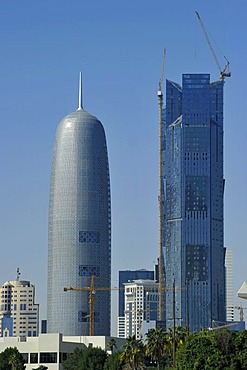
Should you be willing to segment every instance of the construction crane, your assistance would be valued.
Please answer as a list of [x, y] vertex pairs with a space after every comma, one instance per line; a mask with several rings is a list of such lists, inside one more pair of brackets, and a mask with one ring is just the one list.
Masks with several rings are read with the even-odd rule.
[[226, 64], [224, 68], [222, 68], [219, 62], [216, 54], [211, 43], [207, 32], [205, 28], [201, 18], [198, 12], [196, 10], [195, 13], [198, 19], [202, 29], [205, 37], [210, 49], [217, 66], [220, 72], [219, 78], [223, 81], [225, 77], [231, 77], [231, 73], [229, 70], [229, 63], [228, 59], [224, 56], [225, 60], [226, 60]]
[[163, 279], [164, 281], [163, 272], [164, 267], [163, 264], [163, 245], [162, 241], [163, 237], [163, 229], [162, 231], [163, 217], [162, 207], [163, 201], [163, 189], [162, 166], [162, 161], [163, 163], [162, 154], [162, 150], [163, 132], [162, 128], [163, 122], [162, 123], [163, 100], [163, 90], [164, 74], [165, 68], [166, 52], [166, 48], [163, 51], [162, 65], [161, 76], [159, 82], [158, 90], [157, 94], [158, 98], [159, 120], [159, 195], [158, 199], [159, 207], [159, 261], [158, 265], [159, 271], [159, 313], [158, 311], [159, 320], [162, 321], [163, 319]]
[[125, 288], [117, 287], [95, 287], [94, 283], [95, 279], [95, 278], [94, 274], [93, 276], [92, 274], [89, 287], [79, 287], [81, 288], [72, 287], [66, 288], [68, 287], [64, 287], [64, 291], [71, 291], [69, 290], [78, 291], [85, 291], [89, 292], [89, 300], [88, 298], [89, 304], [89, 315], [86, 315], [85, 318], [89, 317], [89, 335], [92, 336], [94, 335], [94, 313], [95, 295], [96, 291], [102, 291], [117, 290], [121, 290]]
[[[88, 301], [89, 303], [89, 314], [83, 317], [85, 318], [89, 318], [89, 335], [92, 336], [94, 335], [94, 313], [95, 297], [95, 293], [98, 291], [124, 290], [126, 288], [122, 287], [95, 287], [94, 283], [95, 279], [95, 278], [94, 274], [93, 276], [92, 274], [89, 287], [82, 287], [76, 288], [78, 287], [64, 287], [64, 292], [71, 291], [85, 291], [89, 293]], [[175, 291], [176, 290], [182, 290], [187, 288], [180, 287], [174, 287], [170, 288], [166, 287], [162, 287], [162, 290], [168, 291], [171, 290]], [[159, 292], [160, 290], [160, 285], [159, 287]]]
[[217, 325], [217, 322], [213, 320], [213, 322], [212, 323], [216, 326], [214, 326], [210, 328], [207, 329], [210, 331], [211, 331], [223, 329], [238, 325], [238, 322], [234, 322], [227, 324], [221, 325]]

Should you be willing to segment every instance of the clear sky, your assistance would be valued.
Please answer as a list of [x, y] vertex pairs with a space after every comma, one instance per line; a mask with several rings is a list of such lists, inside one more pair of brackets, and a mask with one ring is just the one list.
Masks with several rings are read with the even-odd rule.
[[232, 77], [226, 80], [224, 113], [225, 137], [225, 245], [233, 249], [235, 290], [247, 279], [246, 267], [247, 255], [246, 235], [247, 219], [246, 167], [247, 145], [246, 72], [247, 0], [226, 1], [220, 0], [183, 0], [177, 1], [151, 0], [34, 0], [1, 0], [0, 5], [0, 108], [1, 115], [0, 156], [1, 175], [0, 188], [0, 216], [1, 244], [0, 283], [16, 278], [16, 266], [20, 267], [22, 279], [28, 279], [36, 285], [36, 299], [41, 305], [41, 319], [46, 317], [47, 243], [47, 223], [49, 186], [53, 141], [57, 125], [64, 116], [77, 108], [79, 70], [83, 70], [83, 92], [84, 108], [99, 118], [104, 125], [107, 137], [110, 167], [112, 200], [112, 284], [116, 286], [119, 269], [152, 269], [158, 253], [158, 113], [156, 93], [161, 72], [162, 50], [167, 49], [165, 73], [167, 78], [180, 83], [182, 73], [210, 73], [212, 80], [218, 79], [218, 71], [194, 12], [198, 10], [214, 44], [220, 63], [224, 65], [223, 53], [230, 61]]

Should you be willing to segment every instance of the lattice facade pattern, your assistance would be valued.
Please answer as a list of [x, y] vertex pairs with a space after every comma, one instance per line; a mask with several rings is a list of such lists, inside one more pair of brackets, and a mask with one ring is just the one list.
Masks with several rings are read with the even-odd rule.
[[[60, 123], [57, 129], [54, 146], [50, 190], [48, 244], [48, 291], [47, 314], [47, 326], [48, 332], [59, 332], [65, 335], [89, 335], [89, 304], [87, 291], [72, 291], [64, 292], [64, 287], [89, 287], [91, 275], [95, 275], [95, 287], [110, 287], [111, 273], [111, 215], [109, 170], [106, 140], [103, 126], [97, 118], [83, 110], [79, 110], [65, 117]], [[110, 335], [110, 289], [105, 291], [96, 291], [94, 312], [95, 318], [95, 335]]]

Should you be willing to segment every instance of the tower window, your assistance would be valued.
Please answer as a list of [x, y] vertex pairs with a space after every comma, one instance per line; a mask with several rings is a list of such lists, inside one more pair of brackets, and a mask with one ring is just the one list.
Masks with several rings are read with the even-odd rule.
[[82, 243], [94, 243], [92, 244], [98, 243], [96, 244], [100, 243], [100, 233], [96, 231], [79, 231], [79, 242]]

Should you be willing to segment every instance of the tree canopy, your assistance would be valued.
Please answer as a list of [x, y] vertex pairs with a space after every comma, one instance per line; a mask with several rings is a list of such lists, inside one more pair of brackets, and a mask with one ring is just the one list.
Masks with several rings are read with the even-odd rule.
[[26, 368], [23, 357], [16, 347], [9, 347], [0, 353], [0, 370], [25, 370]]
[[122, 370], [123, 368], [123, 366], [120, 360], [120, 354], [122, 354], [118, 351], [119, 352], [115, 352], [108, 356], [104, 365], [104, 370]]
[[69, 370], [102, 370], [104, 369], [104, 365], [107, 357], [107, 353], [103, 350], [99, 348], [92, 348], [82, 349], [76, 348], [74, 352], [63, 362], [63, 365], [64, 369]]
[[128, 337], [123, 347], [124, 351], [121, 353], [120, 358], [121, 361], [124, 365], [123, 369], [126, 370], [142, 370], [146, 368], [144, 363], [145, 359], [145, 348], [143, 343], [142, 340], [136, 339], [135, 335]]
[[239, 332], [235, 332], [223, 329], [219, 329], [211, 332], [209, 331], [202, 331], [198, 333], [191, 333], [184, 345], [180, 347], [177, 353], [177, 368], [181, 370], [208, 370], [212, 369], [217, 370], [226, 370], [247, 369], [247, 331]]

